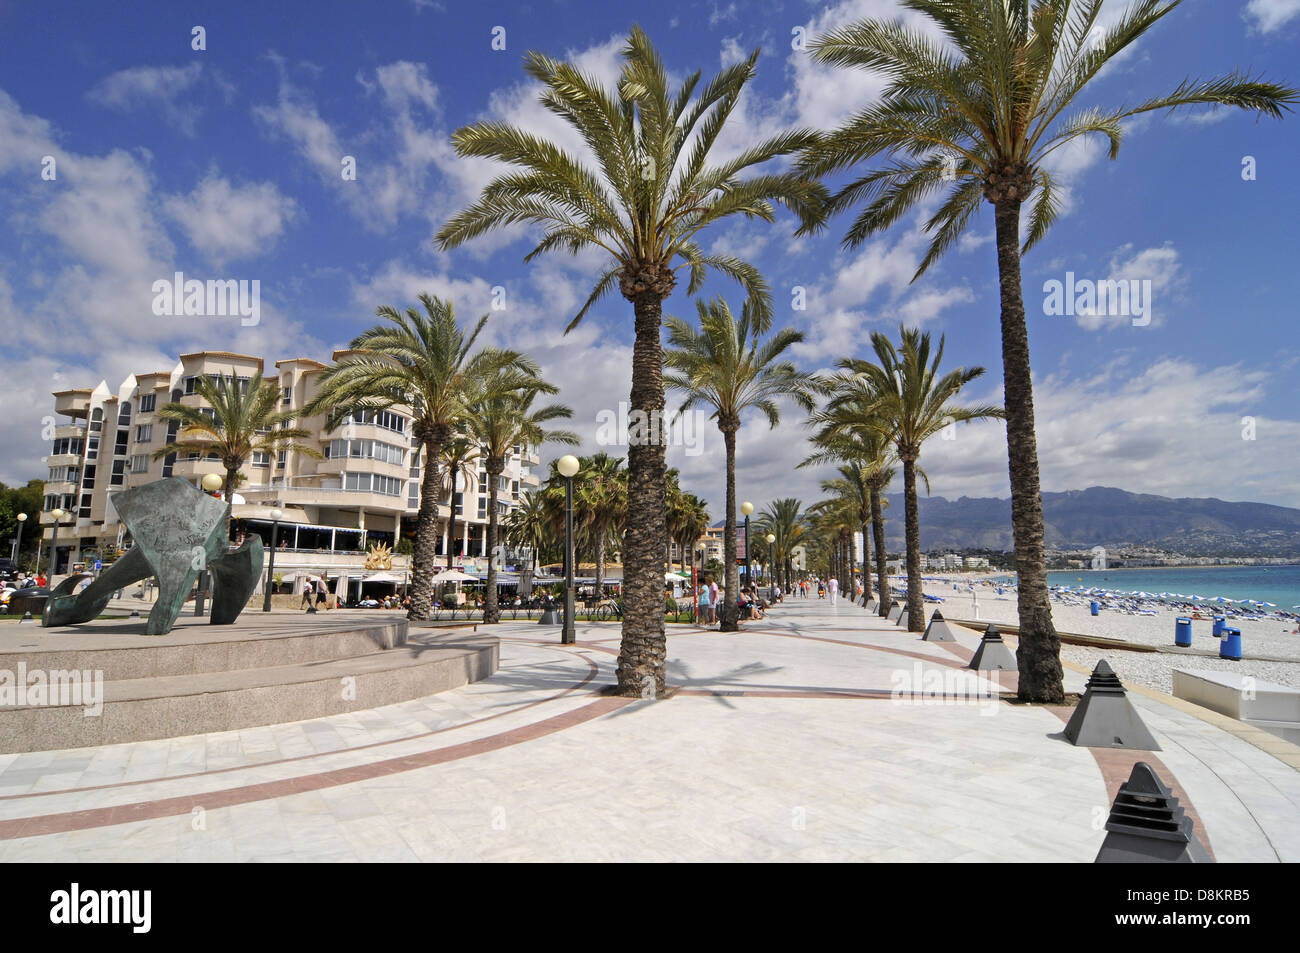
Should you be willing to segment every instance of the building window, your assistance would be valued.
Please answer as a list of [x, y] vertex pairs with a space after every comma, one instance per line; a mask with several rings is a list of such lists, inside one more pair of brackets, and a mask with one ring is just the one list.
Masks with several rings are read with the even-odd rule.
[[376, 474], [362, 473], [348, 473], [343, 475], [343, 488], [347, 490], [370, 492], [391, 496], [400, 496], [403, 481], [396, 479]]
[[152, 394], [142, 395], [139, 404], [139, 410], [141, 413], [154, 412], [156, 404], [156, 395]]
[[183, 387], [185, 395], [191, 395], [195, 393], [195, 389], [198, 378], [195, 376], [188, 376], [183, 379]]
[[118, 421], [118, 426], [128, 426], [131, 418], [131, 406], [129, 402], [123, 402], [119, 408]]
[[145, 425], [137, 425], [136, 430], [136, 443], [147, 443], [152, 441], [152, 424]]
[[165, 439], [165, 443], [169, 444], [174, 443], [177, 437], [179, 428], [179, 423], [175, 421], [169, 421]]
[[453, 497], [454, 505], [454, 512], [456, 516], [463, 516], [463, 493], [455, 493]]
[[270, 464], [270, 457], [268, 452], [254, 452], [252, 459], [252, 464], [254, 467], [269, 468]]
[[282, 394], [282, 403], [285, 407], [291, 404], [292, 394], [292, 386], [284, 386]]
[[360, 424], [369, 424], [400, 433], [406, 433], [406, 418], [389, 411], [363, 410], [355, 410], [351, 416], [352, 422]]
[[125, 456], [128, 450], [129, 438], [129, 430], [123, 429], [119, 429], [116, 434], [116, 441], [114, 451], [114, 455], [121, 456]]
[[130, 469], [133, 474], [143, 474], [148, 472], [148, 466], [149, 460], [148, 455], [140, 454], [132, 457]]
[[125, 460], [115, 460], [112, 465], [112, 470], [110, 480], [110, 485], [115, 486], [119, 486], [123, 485], [124, 481], [126, 462]]
[[176, 454], [168, 454], [164, 459], [161, 474], [163, 478], [171, 477], [173, 474], [173, 468], [176, 458]]
[[277, 468], [282, 469], [286, 468], [287, 456], [287, 451], [281, 449], [277, 454]]
[[478, 498], [478, 508], [477, 517], [481, 520], [487, 518], [487, 498], [481, 495]]
[[90, 431], [97, 433], [102, 430], [103, 410], [99, 407], [95, 407], [92, 411], [90, 426]]

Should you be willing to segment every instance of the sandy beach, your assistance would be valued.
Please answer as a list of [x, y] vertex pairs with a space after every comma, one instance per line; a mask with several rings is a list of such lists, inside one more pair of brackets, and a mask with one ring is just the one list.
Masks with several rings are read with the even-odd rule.
[[[1300, 635], [1295, 621], [1240, 619], [1230, 623], [1242, 630], [1243, 658], [1240, 663], [1218, 658], [1219, 639], [1212, 635], [1212, 613], [1202, 612], [1203, 620], [1192, 622], [1192, 648], [1215, 653], [1210, 657], [1179, 654], [1101, 650], [1084, 646], [1062, 645], [1062, 658], [1090, 668], [1104, 656], [1121, 678], [1171, 694], [1173, 669], [1211, 669], [1246, 673], [1260, 679], [1300, 688]], [[1168, 608], [1156, 608], [1154, 615], [1131, 615], [1103, 608], [1098, 616], [1092, 616], [1087, 605], [1070, 605], [1056, 599], [1053, 603], [1053, 619], [1058, 632], [1098, 636], [1158, 647], [1174, 646], [1175, 618], [1186, 613]], [[928, 573], [924, 592], [945, 599], [939, 606], [948, 618], [1017, 624], [1015, 591], [1008, 589], [998, 596], [993, 573], [946, 574], [940, 582]], [[971, 585], [977, 600], [973, 605]]]

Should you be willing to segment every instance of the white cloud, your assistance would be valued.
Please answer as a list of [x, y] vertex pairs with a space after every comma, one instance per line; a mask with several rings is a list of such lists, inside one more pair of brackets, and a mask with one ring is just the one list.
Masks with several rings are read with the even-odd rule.
[[167, 214], [181, 224], [193, 245], [218, 267], [228, 261], [245, 258], [267, 251], [296, 213], [296, 203], [281, 194], [273, 183], [265, 182], [234, 186], [226, 179], [211, 173], [187, 195], [168, 196], [163, 203]]
[[195, 62], [185, 67], [137, 67], [118, 71], [104, 78], [86, 94], [95, 103], [124, 112], [142, 108], [161, 108], [164, 115], [187, 136], [194, 136], [197, 121], [203, 110], [196, 104], [178, 101], [198, 83], [202, 72], [202, 64]]
[[1278, 29], [1300, 15], [1300, 0], [1250, 0], [1242, 14], [1250, 23], [1252, 28], [1261, 33], [1268, 33]]

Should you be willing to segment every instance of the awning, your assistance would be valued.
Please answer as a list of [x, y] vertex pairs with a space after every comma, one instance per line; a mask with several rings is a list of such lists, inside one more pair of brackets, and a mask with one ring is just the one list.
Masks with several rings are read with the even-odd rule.
[[397, 584], [405, 581], [403, 576], [387, 572], [379, 572], [360, 577], [360, 581], [365, 582], [390, 583]]
[[[235, 503], [232, 507], [232, 518], [237, 519], [272, 522], [271, 511], [277, 508], [271, 505], [257, 503], [249, 504]], [[292, 507], [279, 507], [283, 514], [280, 521], [282, 527], [288, 525], [306, 525], [309, 517], [303, 509]]]

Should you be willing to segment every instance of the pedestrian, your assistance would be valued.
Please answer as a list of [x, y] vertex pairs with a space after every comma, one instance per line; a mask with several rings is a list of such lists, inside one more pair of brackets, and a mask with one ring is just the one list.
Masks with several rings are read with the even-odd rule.
[[717, 582], [710, 577], [709, 584], [710, 616], [710, 623], [713, 624], [717, 622], [717, 612], [719, 604], [719, 587]]
[[837, 598], [839, 586], [837, 578], [832, 577], [828, 582], [829, 598], [830, 604], [834, 607], [837, 603]]
[[316, 604], [318, 607], [322, 604], [327, 604], [328, 596], [328, 590], [323, 580], [318, 580], [316, 591]]
[[300, 603], [300, 608], [310, 609], [312, 604], [312, 596], [313, 586], [309, 581], [304, 586]]
[[710, 577], [706, 575], [703, 582], [699, 587], [697, 603], [699, 610], [700, 622], [707, 625], [711, 620], [712, 607], [710, 601], [710, 591], [709, 587]]

